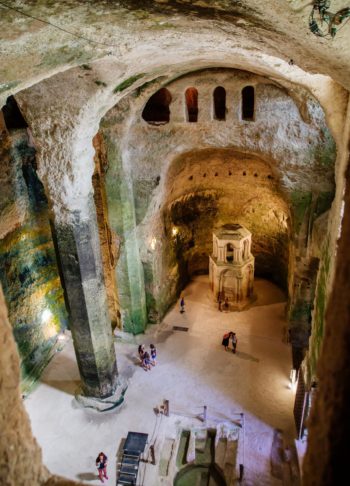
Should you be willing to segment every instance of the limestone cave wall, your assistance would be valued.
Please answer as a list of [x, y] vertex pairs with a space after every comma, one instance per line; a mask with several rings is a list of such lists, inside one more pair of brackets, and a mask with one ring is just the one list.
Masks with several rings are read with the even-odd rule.
[[[137, 329], [144, 329], [145, 320], [157, 321], [176, 297], [178, 291], [195, 272], [206, 272], [213, 228], [237, 218], [252, 232], [258, 274], [272, 278], [294, 295], [293, 273], [304, 273], [304, 265], [314, 268], [308, 248], [313, 222], [321, 214], [329, 209], [334, 195], [334, 163], [336, 156], [335, 143], [328, 129], [322, 107], [302, 88], [288, 89], [262, 77], [236, 70], [212, 69], [185, 75], [167, 83], [169, 110], [168, 119], [145, 121], [142, 116], [147, 102], [156, 91], [157, 81], [140, 86], [107, 114], [101, 124], [101, 134], [105, 141], [109, 166], [106, 177], [106, 188], [110, 214], [111, 227], [120, 233], [122, 241], [120, 266], [117, 271], [120, 294], [129, 295], [129, 302], [139, 300], [132, 288], [136, 286], [138, 295], [147, 294], [136, 322]], [[250, 120], [243, 117], [242, 90], [247, 86], [254, 88], [254, 113]], [[190, 88], [196, 90], [198, 103], [197, 121], [190, 121], [185, 92]], [[214, 108], [214, 90], [222, 86], [227, 94], [222, 119], [217, 118]], [[115, 186], [123, 187], [124, 197], [116, 204]], [[295, 312], [295, 299], [290, 300], [290, 313]], [[313, 285], [316, 278], [315, 272], [311, 278]], [[177, 237], [172, 237], [173, 226]]]
[[0, 284], [0, 345], [1, 349], [0, 358], [0, 427], [1, 431], [0, 438], [0, 481], [2, 486], [17, 486], [21, 485], [42, 486], [77, 486], [81, 484], [56, 476], [51, 476], [42, 462], [41, 450], [32, 434], [29, 418], [25, 410], [21, 393], [20, 370], [20, 359], [10, 323], [3, 293]]
[[41, 373], [55, 351], [58, 334], [66, 328], [68, 318], [56, 259], [49, 218], [48, 205], [43, 187], [36, 173], [36, 153], [26, 129], [22, 128], [7, 130], [4, 122], [1, 127], [1, 183], [0, 211], [1, 217], [0, 230], [0, 277], [9, 311], [9, 316], [21, 358], [22, 386], [24, 394]]
[[320, 313], [314, 316], [315, 328], [310, 340], [310, 351], [307, 363], [309, 373], [315, 373], [310, 377], [317, 380], [316, 396], [307, 422], [308, 432], [308, 446], [303, 467], [303, 485], [327, 486], [342, 483], [348, 469], [348, 461], [347, 446], [350, 428], [347, 418], [350, 402], [349, 384], [350, 380], [349, 327], [349, 247], [350, 237], [349, 204], [350, 200], [349, 171], [344, 169], [349, 167], [350, 113], [350, 105], [348, 101], [339, 153], [337, 185], [337, 196], [332, 207], [333, 218], [329, 220], [328, 233], [323, 249], [324, 270], [320, 272], [315, 302], [319, 301]]
[[319, 372], [319, 361], [322, 354], [326, 352], [323, 348], [325, 335], [330, 331], [327, 327], [327, 308], [330, 315], [332, 311], [329, 305], [333, 288], [337, 283], [334, 279], [335, 270], [339, 251], [338, 246], [342, 232], [344, 209], [344, 198], [345, 186], [344, 173], [348, 163], [349, 149], [348, 141], [349, 137], [350, 115], [348, 106], [347, 113], [344, 108], [343, 128], [338, 131], [342, 135], [338, 143], [336, 170], [335, 174], [337, 189], [330, 211], [323, 214], [314, 220], [310, 237], [308, 250], [318, 262], [318, 271], [311, 299], [307, 300], [308, 306], [304, 306], [304, 321], [306, 316], [312, 321], [306, 353], [303, 365], [304, 380], [309, 390], [312, 383], [322, 381], [322, 377]]

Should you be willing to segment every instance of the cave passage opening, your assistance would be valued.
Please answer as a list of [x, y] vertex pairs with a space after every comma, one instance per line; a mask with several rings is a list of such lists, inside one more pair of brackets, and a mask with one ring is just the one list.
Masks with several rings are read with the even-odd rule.
[[[290, 217], [288, 204], [279, 187], [278, 178], [271, 175], [272, 171], [270, 164], [256, 156], [240, 153], [232, 149], [204, 149], [183, 154], [175, 159], [168, 170], [165, 194], [166, 198], [163, 204], [162, 213], [166, 242], [163, 246], [163, 253], [157, 257], [162, 263], [162, 269], [158, 277], [167, 293], [174, 300], [195, 275], [209, 274], [209, 258], [213, 251], [213, 232], [226, 225], [241, 224], [252, 232], [252, 253], [256, 259], [255, 276], [272, 281], [285, 291], [287, 290], [290, 243]], [[226, 262], [232, 262], [234, 249], [229, 242], [226, 247]], [[171, 288], [167, 288], [167, 275], [176, 276]]]

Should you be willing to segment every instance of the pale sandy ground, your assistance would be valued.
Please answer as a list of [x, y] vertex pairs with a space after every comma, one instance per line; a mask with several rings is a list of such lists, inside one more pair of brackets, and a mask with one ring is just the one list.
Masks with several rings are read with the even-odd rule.
[[[238, 462], [244, 462], [244, 484], [248, 486], [281, 485], [281, 481], [270, 476], [270, 454], [274, 428], [283, 429], [285, 438], [292, 439], [295, 435], [292, 411], [294, 394], [288, 387], [291, 364], [291, 348], [283, 340], [285, 329], [285, 297], [279, 289], [267, 281], [257, 280], [254, 287], [259, 299], [252, 308], [244, 312], [220, 313], [212, 299], [206, 276], [200, 276], [185, 289], [186, 313], [181, 315], [177, 304], [168, 314], [160, 326], [152, 326], [145, 335], [116, 342], [119, 373], [129, 380], [125, 406], [118, 412], [100, 413], [77, 408], [74, 403], [74, 393], [80, 381], [72, 344], [68, 343], [62, 352], [58, 353], [47, 368], [38, 387], [24, 402], [31, 420], [33, 431], [43, 451], [43, 461], [52, 473], [79, 480], [91, 485], [100, 483], [93, 464], [99, 451], [104, 451], [109, 458], [109, 484], [116, 485], [116, 455], [122, 439], [131, 431], [147, 432], [156, 444], [156, 456], [160, 457], [164, 437], [175, 437], [177, 429], [187, 421], [183, 416], [200, 414], [205, 403], [208, 407], [209, 420], [229, 420], [235, 418], [234, 412], [244, 412], [246, 425], [244, 455], [241, 440]], [[159, 364], [146, 373], [137, 363], [137, 344], [142, 342], [148, 346], [153, 341], [157, 346]], [[139, 483], [145, 486], [157, 486], [157, 466], [143, 464]], [[236, 331], [238, 338], [237, 355], [225, 351], [221, 345], [222, 335], [229, 330]], [[164, 397], [170, 400], [170, 410], [180, 413], [157, 420], [153, 408], [161, 403]], [[172, 331], [174, 325], [189, 326], [189, 332]]]

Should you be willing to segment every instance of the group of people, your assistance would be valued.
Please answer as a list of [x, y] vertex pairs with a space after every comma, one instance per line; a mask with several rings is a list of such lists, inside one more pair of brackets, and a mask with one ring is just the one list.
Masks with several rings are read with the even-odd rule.
[[141, 365], [145, 371], [150, 370], [151, 366], [155, 366], [157, 362], [156, 363], [157, 353], [156, 348], [154, 344], [150, 344], [150, 352], [146, 351], [144, 344], [140, 344], [138, 348], [139, 360], [140, 358]]
[[237, 343], [237, 338], [236, 333], [235, 333], [231, 331], [223, 335], [222, 344], [225, 348], [225, 351], [229, 350], [229, 344], [231, 340], [232, 348], [232, 352], [235, 353], [236, 353]]

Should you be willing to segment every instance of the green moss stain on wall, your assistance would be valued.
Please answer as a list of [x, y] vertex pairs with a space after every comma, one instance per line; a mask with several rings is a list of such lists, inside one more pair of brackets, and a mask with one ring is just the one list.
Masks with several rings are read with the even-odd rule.
[[131, 86], [139, 79], [145, 76], [145, 73], [139, 73], [139, 74], [132, 76], [129, 78], [125, 80], [114, 88], [113, 92], [116, 93], [122, 92], [123, 91]]
[[[334, 197], [334, 192], [330, 191], [319, 193], [314, 193], [302, 191], [294, 191], [291, 195], [294, 242], [296, 246], [296, 255], [295, 266], [291, 273], [293, 286], [289, 301], [288, 310], [289, 325], [291, 333], [291, 341], [293, 346], [304, 350], [309, 349], [309, 353], [318, 354], [319, 344], [311, 351], [313, 339], [312, 335], [315, 331], [314, 326], [318, 327], [323, 326], [324, 312], [322, 301], [325, 288], [322, 282], [327, 280], [324, 275], [325, 268], [324, 256], [320, 262], [319, 254], [316, 256], [308, 255], [307, 250], [311, 241], [313, 226], [316, 219], [330, 208]], [[317, 315], [318, 323], [314, 324], [315, 315]], [[311, 359], [316, 362], [315, 356]]]
[[168, 78], [165, 76], [160, 76], [146, 82], [140, 86], [136, 88], [132, 95], [133, 96], [137, 98], [139, 96], [147, 89], [152, 86], [158, 83], [160, 84], [161, 82], [166, 80]]
[[331, 207], [334, 197], [335, 192], [333, 191], [327, 191], [329, 192], [324, 192], [319, 194], [317, 200], [315, 210], [314, 219], [315, 219], [322, 214], [327, 211]]
[[158, 303], [154, 296], [154, 274], [152, 266], [152, 263], [148, 262], [143, 262], [144, 277], [145, 287], [146, 303], [147, 311], [148, 323], [158, 323], [159, 314]]
[[298, 323], [303, 322], [308, 322], [309, 318], [311, 314], [312, 307], [313, 307], [311, 303], [306, 302], [303, 297], [302, 295], [301, 298], [297, 299], [290, 313], [289, 318], [290, 321], [297, 321]]
[[68, 318], [65, 307], [63, 292], [59, 276], [49, 221], [47, 203], [42, 185], [36, 175], [34, 167], [34, 149], [27, 146], [26, 139], [22, 138], [13, 147], [11, 155], [11, 163], [21, 169], [16, 171], [17, 179], [14, 185], [14, 199], [19, 198], [27, 202], [27, 214], [23, 224], [0, 241], [0, 271], [1, 282], [8, 307], [10, 320], [21, 358], [22, 380], [22, 389], [24, 393], [28, 391], [32, 385], [38, 378], [52, 356], [56, 346], [58, 333], [66, 328], [68, 323]]
[[304, 223], [307, 223], [307, 228], [303, 228], [307, 231], [307, 229], [312, 229], [309, 223], [314, 221], [319, 216], [330, 208], [334, 197], [334, 191], [327, 191], [315, 194], [309, 191], [294, 190], [291, 194], [290, 198], [292, 209], [293, 229], [295, 235], [298, 235], [302, 229]]
[[148, 180], [147, 179], [139, 180], [133, 180], [133, 190], [135, 202], [135, 206], [136, 224], [138, 224], [142, 221], [146, 214], [152, 195], [152, 191], [158, 186], [160, 178], [157, 178]]
[[316, 375], [316, 368], [324, 336], [325, 318], [326, 308], [328, 297], [328, 288], [331, 260], [329, 238], [328, 238], [324, 245], [322, 253], [319, 275], [317, 281], [316, 293], [314, 303], [314, 307], [312, 327], [312, 332], [310, 340], [309, 357], [308, 365], [310, 377]]
[[188, 266], [188, 261], [181, 252], [186, 244], [185, 240], [180, 233], [175, 237], [169, 233], [167, 237], [167, 244], [163, 246], [163, 251], [159, 254], [153, 257], [161, 259], [161, 265], [155, 265], [161, 268], [161, 274], [154, 272], [153, 278], [157, 279], [158, 285], [157, 292], [155, 292], [158, 315], [160, 321], [169, 309], [179, 297], [181, 291], [189, 281]]
[[294, 233], [298, 234], [304, 221], [307, 212], [311, 205], [312, 199], [312, 193], [307, 191], [292, 191], [290, 198], [292, 207], [293, 221], [293, 225]]
[[128, 181], [123, 169], [122, 161], [117, 149], [108, 134], [104, 132], [105, 141], [108, 154], [109, 166], [105, 180], [106, 192], [109, 210], [108, 214], [111, 228], [120, 236], [121, 240], [120, 256], [116, 269], [122, 320], [124, 330], [136, 334], [142, 333], [145, 329], [147, 322], [146, 300], [144, 284], [144, 272], [140, 258], [138, 242], [136, 232], [136, 219], [132, 183]]
[[330, 168], [334, 167], [334, 165], [336, 158], [336, 144], [330, 132], [327, 127], [323, 127], [322, 134], [323, 142], [317, 145], [312, 157], [316, 165], [319, 165], [325, 168]]

